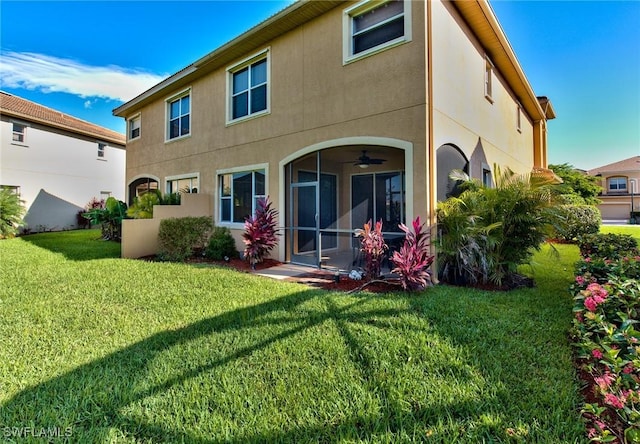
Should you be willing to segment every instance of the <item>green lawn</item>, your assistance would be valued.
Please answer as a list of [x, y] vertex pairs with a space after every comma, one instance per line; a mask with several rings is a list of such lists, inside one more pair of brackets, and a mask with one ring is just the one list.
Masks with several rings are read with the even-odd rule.
[[578, 249], [560, 244], [560, 259], [550, 256], [545, 248], [531, 269], [539, 287], [504, 293], [439, 286], [420, 294], [338, 294], [222, 269], [118, 259], [113, 244], [95, 240], [95, 230], [29, 236], [0, 242], [0, 432], [8, 439], [6, 427], [57, 427], [70, 433], [72, 442], [388, 442], [431, 442], [456, 443], [503, 442], [570, 443], [587, 441], [579, 414], [580, 400], [567, 337], [572, 303], [567, 291]]
[[640, 225], [608, 225], [606, 226], [601, 226], [600, 232], [604, 233], [627, 234], [635, 238], [640, 245]]

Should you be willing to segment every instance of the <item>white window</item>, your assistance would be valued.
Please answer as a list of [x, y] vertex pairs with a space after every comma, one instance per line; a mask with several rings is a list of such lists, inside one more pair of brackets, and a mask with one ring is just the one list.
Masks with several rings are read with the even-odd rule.
[[17, 143], [24, 144], [26, 140], [26, 125], [25, 125], [18, 123], [13, 122], [13, 125], [12, 123], [13, 128], [12, 141]]
[[411, 40], [411, 1], [405, 0], [373, 1], [365, 0], [344, 11], [344, 32], [345, 38], [343, 54], [345, 63], [375, 53], [390, 47]]
[[167, 132], [167, 140], [170, 140], [190, 135], [190, 122], [191, 104], [190, 95], [191, 91], [188, 90], [168, 100], [167, 101], [167, 119], [168, 123]]
[[166, 191], [168, 194], [175, 193], [197, 193], [199, 188], [199, 178], [197, 174], [190, 174], [192, 175], [175, 176], [166, 178]]
[[219, 208], [219, 214], [220, 222], [237, 223], [243, 223], [248, 216], [255, 214], [258, 200], [266, 196], [265, 188], [266, 176], [264, 168], [255, 170], [236, 172], [219, 175], [219, 191], [220, 195]]
[[485, 73], [484, 86], [485, 98], [493, 103], [492, 93], [493, 73], [493, 64], [486, 55], [485, 58]]
[[609, 191], [614, 192], [626, 192], [627, 190], [627, 178], [623, 177], [613, 177], [608, 179], [609, 185]]
[[105, 152], [106, 144], [102, 143], [98, 143], [98, 149], [97, 154], [98, 158], [103, 159], [105, 156]]
[[137, 139], [140, 135], [141, 127], [141, 115], [139, 114], [131, 118], [128, 122], [128, 130], [129, 140]]
[[260, 115], [268, 112], [269, 106], [269, 59], [267, 50], [243, 62], [228, 69], [230, 91], [228, 120], [233, 121], [249, 117]]

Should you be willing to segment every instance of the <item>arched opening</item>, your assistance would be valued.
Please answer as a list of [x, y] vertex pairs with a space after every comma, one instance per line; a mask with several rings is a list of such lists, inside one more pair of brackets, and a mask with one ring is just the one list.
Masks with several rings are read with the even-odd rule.
[[134, 180], [129, 184], [128, 191], [128, 206], [132, 205], [136, 197], [138, 197], [145, 193], [159, 189], [158, 182], [156, 178], [144, 176], [138, 178]]
[[284, 163], [284, 200], [285, 248], [285, 260], [295, 263], [345, 271], [363, 266], [359, 251], [360, 240], [354, 238], [354, 230], [361, 227], [369, 220], [382, 221], [385, 240], [394, 248], [404, 236], [397, 224], [407, 221], [407, 177], [405, 165], [406, 151], [395, 147], [364, 144], [321, 147], [315, 150], [301, 150], [298, 157], [293, 156]]
[[445, 200], [449, 197], [458, 193], [458, 182], [449, 178], [449, 176], [452, 171], [457, 169], [469, 174], [469, 161], [463, 152], [456, 146], [452, 144], [444, 144], [438, 148], [436, 153], [437, 173], [437, 200], [441, 201]]

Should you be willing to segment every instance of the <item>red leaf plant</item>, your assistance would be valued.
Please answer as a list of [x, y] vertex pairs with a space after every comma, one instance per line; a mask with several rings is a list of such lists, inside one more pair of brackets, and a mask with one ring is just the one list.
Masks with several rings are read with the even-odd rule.
[[382, 221], [375, 222], [375, 227], [371, 226], [373, 221], [369, 220], [362, 229], [355, 230], [355, 236], [361, 238], [361, 250], [364, 254], [365, 264], [365, 273], [368, 279], [371, 280], [379, 278], [381, 273], [381, 265], [384, 253], [388, 248], [384, 240], [382, 232]]
[[246, 218], [244, 226], [243, 241], [245, 245], [244, 254], [245, 260], [249, 261], [253, 269], [257, 263], [262, 262], [267, 255], [278, 243], [278, 238], [276, 226], [276, 222], [278, 211], [271, 207], [272, 204], [268, 196], [258, 200], [255, 215]]
[[429, 244], [430, 234], [424, 230], [424, 224], [421, 225], [419, 215], [413, 222], [413, 232], [404, 224], [399, 224], [400, 229], [405, 232], [406, 236], [403, 244], [399, 251], [394, 252], [392, 258], [395, 268], [391, 271], [400, 275], [400, 282], [404, 290], [415, 291], [420, 291], [425, 289], [431, 282], [431, 277], [428, 269], [434, 261], [434, 256], [429, 255]]

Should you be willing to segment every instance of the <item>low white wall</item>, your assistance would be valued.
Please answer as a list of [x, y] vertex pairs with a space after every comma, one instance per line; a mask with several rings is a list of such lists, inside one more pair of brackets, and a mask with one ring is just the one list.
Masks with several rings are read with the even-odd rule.
[[164, 219], [182, 217], [192, 217], [207, 216], [212, 217], [212, 196], [205, 194], [183, 194], [181, 197], [181, 205], [160, 205], [154, 206], [154, 215], [153, 219], [123, 219], [122, 229], [121, 258], [138, 258], [156, 254], [158, 251], [158, 237], [160, 221]]

